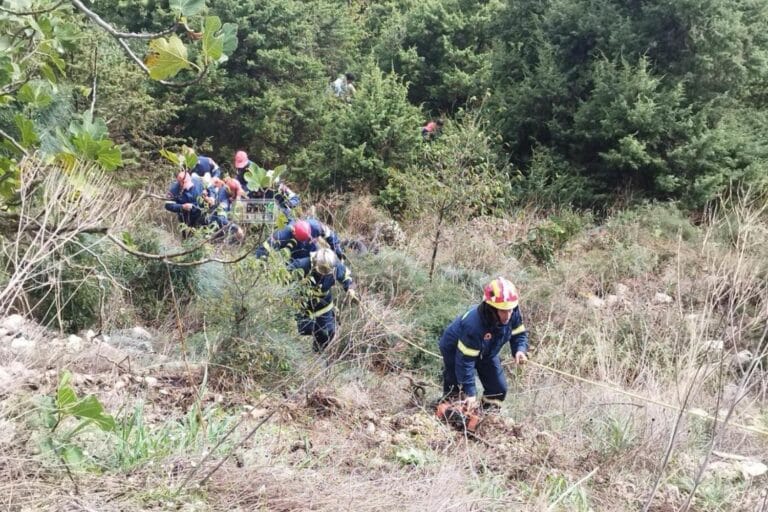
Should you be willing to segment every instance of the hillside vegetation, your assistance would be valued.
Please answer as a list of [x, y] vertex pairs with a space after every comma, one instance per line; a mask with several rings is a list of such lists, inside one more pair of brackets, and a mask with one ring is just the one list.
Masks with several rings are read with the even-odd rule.
[[[400, 242], [380, 240], [378, 252], [350, 256], [363, 303], [341, 303], [341, 333], [321, 358], [312, 353], [307, 339], [295, 335], [290, 295], [251, 257], [230, 266], [211, 263], [189, 268], [141, 263], [109, 243], [79, 241], [70, 253], [69, 273], [81, 268], [72, 259], [95, 258], [61, 307], [50, 304], [52, 330], [13, 314], [3, 321], [2, 359], [5, 505], [11, 509], [327, 510], [344, 502], [349, 510], [425, 509], [498, 510], [681, 509], [689, 499], [692, 510], [759, 510], [765, 499], [763, 465], [768, 458], [766, 390], [766, 221], [758, 204], [724, 204], [697, 226], [672, 205], [647, 205], [616, 212], [597, 224], [591, 215], [565, 210], [545, 215], [531, 208], [507, 219], [480, 217], [448, 227], [434, 278], [429, 282], [429, 218], [408, 225]], [[501, 413], [482, 422], [477, 439], [465, 437], [437, 421], [429, 404], [440, 395], [440, 361], [432, 355], [442, 328], [476, 298], [481, 283], [499, 273], [518, 282], [533, 341], [531, 365], [510, 371], [511, 393]], [[61, 403], [63, 387], [83, 396], [91, 394], [103, 408], [83, 429]], [[352, 229], [386, 217], [360, 198], [336, 217], [345, 234], [366, 235]], [[54, 271], [45, 263], [29, 270], [30, 275]], [[161, 232], [144, 236], [159, 250]], [[56, 319], [69, 323], [63, 334], [56, 329]], [[65, 335], [77, 325], [81, 336]]]
[[[743, 0], [686, 2], [592, 0], [500, 1], [430, 0], [266, 0], [70, 1], [8, 0], [0, 5], [0, 468], [0, 507], [9, 510], [192, 510], [768, 511], [768, 192], [767, 151], [768, 3]], [[161, 206], [186, 147], [217, 160], [225, 176], [234, 176], [234, 152], [246, 150], [259, 169], [284, 169], [282, 177], [302, 198], [293, 214], [320, 218], [343, 238], [359, 301], [335, 290], [340, 331], [323, 353], [313, 352], [311, 338], [297, 335], [295, 314], [302, 296], [280, 253], [258, 260], [253, 254], [277, 225], [244, 223], [244, 241], [217, 240], [211, 226], [188, 232]], [[528, 365], [516, 366], [504, 348], [510, 392], [499, 413], [485, 415], [475, 435], [453, 429], [434, 416], [442, 387], [438, 340], [448, 323], [482, 298], [482, 286], [499, 275], [516, 283], [531, 345]], [[344, 73], [354, 75], [354, 94], [335, 96], [330, 82]], [[429, 120], [440, 129], [422, 133]]]

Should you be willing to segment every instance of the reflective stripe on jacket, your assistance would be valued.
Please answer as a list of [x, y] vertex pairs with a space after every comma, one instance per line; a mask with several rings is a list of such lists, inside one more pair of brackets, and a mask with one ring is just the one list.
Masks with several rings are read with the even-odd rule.
[[309, 257], [293, 260], [288, 267], [289, 271], [297, 270], [301, 270], [303, 276], [307, 281], [310, 287], [306, 292], [302, 307], [306, 313], [318, 315], [325, 308], [332, 305], [332, 288], [335, 282], [341, 283], [345, 291], [350, 289], [353, 284], [351, 273], [347, 267], [341, 262], [337, 264], [333, 273], [325, 275], [320, 274], [312, 269], [311, 259]]
[[484, 325], [478, 306], [474, 306], [464, 314], [459, 316], [446, 328], [439, 342], [441, 349], [450, 352], [455, 351], [455, 368], [457, 380], [465, 394], [472, 396], [476, 395], [475, 376], [475, 367], [477, 359], [489, 359], [498, 355], [504, 344], [509, 343], [513, 354], [519, 351], [527, 352], [528, 346], [528, 334], [523, 322], [519, 307], [515, 308], [509, 322], [505, 325], [498, 323], [491, 327]]

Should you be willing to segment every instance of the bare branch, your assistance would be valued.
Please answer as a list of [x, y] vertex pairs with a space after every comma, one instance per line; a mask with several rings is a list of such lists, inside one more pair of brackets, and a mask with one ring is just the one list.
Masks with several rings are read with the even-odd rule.
[[0, 128], [0, 135], [6, 139], [17, 149], [25, 155], [23, 156], [28, 156], [29, 154], [27, 150], [18, 142], [14, 138]]
[[215, 237], [221, 233], [223, 229], [219, 229], [212, 236], [193, 248], [185, 251], [171, 254], [153, 254], [140, 251], [131, 248], [113, 235], [108, 233], [107, 237], [120, 248], [132, 255], [145, 259], [162, 261], [168, 264], [180, 267], [189, 267], [198, 266], [206, 263], [213, 262], [224, 264], [233, 264], [243, 260], [254, 251], [258, 243], [248, 247], [246, 251], [241, 255], [231, 260], [224, 260], [217, 258], [207, 258], [190, 262], [179, 262], [171, 261], [171, 258], [175, 258], [192, 253], [203, 245], [209, 242]]
[[97, 93], [98, 59], [98, 46], [95, 46], [93, 52], [92, 71], [93, 75], [91, 95], [92, 95], [91, 99], [90, 112], [91, 116], [93, 116], [95, 110]]
[[72, 5], [88, 17], [104, 30], [117, 39], [155, 39], [175, 32], [180, 26], [178, 22], [174, 24], [169, 28], [157, 33], [145, 33], [123, 32], [117, 31], [112, 25], [107, 22], [97, 14], [89, 9], [79, 0], [71, 0]]
[[[207, 72], [208, 66], [206, 65], [194, 78], [188, 81], [180, 82], [176, 82], [164, 80], [157, 80], [157, 82], [163, 85], [174, 87], [184, 87], [198, 83]], [[129, 46], [126, 41], [120, 38], [116, 38], [117, 41], [127, 54], [149, 77], [150, 75], [150, 70], [138, 56], [133, 51]]]
[[16, 11], [0, 6], [0, 11], [19, 16], [32, 16], [46, 13], [54, 11], [64, 3], [64, 0], [61, 0], [56, 3], [50, 7], [38, 10], [28, 11]]
[[[130, 48], [125, 39], [155, 39], [173, 33], [180, 27], [189, 32], [189, 28], [184, 24], [177, 23], [165, 30], [157, 33], [143, 33], [121, 32], [116, 29], [97, 14], [86, 7], [81, 0], [71, 0], [72, 5], [84, 14], [100, 27], [116, 39], [131, 60], [133, 60], [145, 74], [150, 75], [150, 71], [139, 56]], [[187, 81], [178, 82], [163, 80], [158, 80], [159, 83], [171, 87], [186, 87], [198, 83], [208, 71], [208, 64], [201, 69], [195, 77]]]
[[28, 74], [24, 80], [11, 83], [3, 87], [0, 91], [0, 96], [3, 96], [12, 94], [19, 90], [22, 86], [29, 82], [31, 78]]
[[107, 234], [108, 238], [121, 248], [125, 249], [132, 254], [139, 256], [145, 259], [158, 260], [166, 260], [172, 258], [176, 258], [190, 254], [197, 250], [207, 243], [211, 241], [223, 231], [219, 229], [209, 237], [205, 239], [198, 244], [191, 248], [180, 252], [168, 254], [154, 254], [146, 253], [133, 249], [131, 249], [121, 241], [111, 234]]

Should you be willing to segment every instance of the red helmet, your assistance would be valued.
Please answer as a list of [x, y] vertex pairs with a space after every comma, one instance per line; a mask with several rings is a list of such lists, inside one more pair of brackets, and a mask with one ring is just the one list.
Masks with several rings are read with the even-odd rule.
[[311, 227], [308, 221], [303, 220], [299, 220], [292, 224], [292, 231], [295, 239], [299, 242], [308, 242], [311, 238]]
[[484, 288], [484, 302], [497, 309], [504, 310], [511, 310], [518, 306], [519, 295], [515, 286], [509, 281], [500, 277], [487, 284]]

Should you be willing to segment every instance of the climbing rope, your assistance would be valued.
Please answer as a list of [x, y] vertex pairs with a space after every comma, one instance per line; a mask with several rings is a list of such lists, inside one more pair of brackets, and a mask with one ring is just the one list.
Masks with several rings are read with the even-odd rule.
[[[753, 426], [732, 422], [727, 422], [700, 409], [681, 408], [674, 405], [640, 395], [606, 383], [593, 380], [576, 375], [533, 361], [529, 360], [527, 364], [573, 380], [581, 382], [627, 396], [643, 402], [659, 406], [679, 413], [683, 413], [734, 427], [741, 430], [766, 436], [768, 436], [768, 430]], [[442, 359], [441, 355], [426, 349], [396, 332], [389, 330], [386, 325], [370, 312], [360, 299], [356, 297], [357, 302], [371, 318], [375, 318], [390, 335], [428, 355]]]

